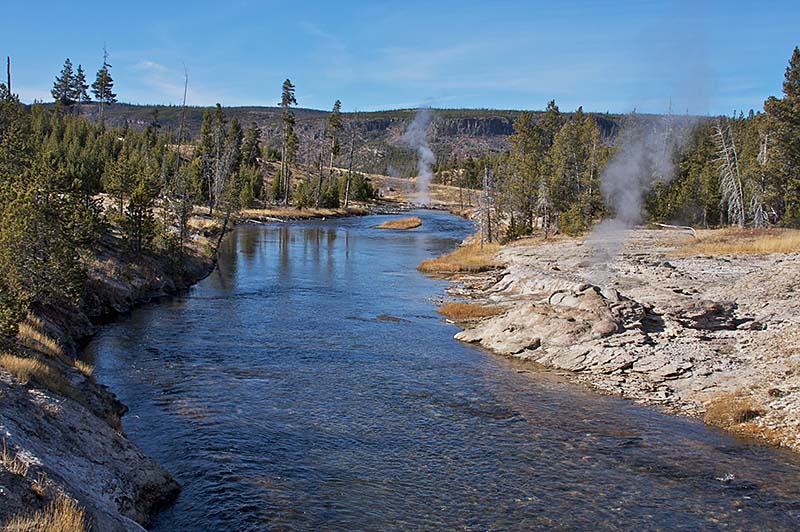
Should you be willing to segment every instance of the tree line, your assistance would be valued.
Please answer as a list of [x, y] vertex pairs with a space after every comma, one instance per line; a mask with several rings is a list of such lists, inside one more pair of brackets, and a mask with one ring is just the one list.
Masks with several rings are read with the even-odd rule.
[[[92, 101], [85, 73], [81, 64], [74, 70], [70, 59], [66, 58], [61, 72], [56, 76], [51, 93], [55, 101], [68, 108], [77, 103], [91, 103]], [[103, 121], [104, 107], [117, 102], [117, 96], [113, 91], [114, 82], [110, 72], [111, 66], [108, 62], [108, 53], [104, 46], [103, 61], [96, 74], [95, 80], [91, 85], [91, 91], [99, 105], [99, 120]]]
[[[648, 160], [637, 170], [646, 173], [647, 190], [641, 215], [645, 220], [686, 224], [703, 227], [730, 225], [745, 227], [783, 226], [800, 228], [800, 50], [795, 48], [785, 72], [782, 98], [770, 97], [764, 102], [764, 111], [693, 120], [666, 115], [661, 123], [654, 117], [640, 117], [633, 113], [625, 117], [622, 133], [613, 144], [603, 140], [594, 115], [578, 110], [567, 118], [552, 100], [538, 119], [526, 111], [516, 119], [509, 150], [463, 161], [459, 169], [439, 173], [437, 179], [453, 185], [480, 189], [479, 200], [482, 224], [495, 227], [492, 238], [513, 238], [538, 232], [546, 236], [554, 231], [574, 234], [587, 229], [601, 217], [615, 215], [614, 210], [602, 193], [602, 176], [609, 162], [631, 136], [652, 135], [647, 129], [656, 129], [660, 141], [642, 146], [649, 152], [667, 151], [665, 156], [675, 175], [670, 180], [661, 165]], [[657, 159], [653, 153], [644, 153], [644, 159]]]
[[[68, 309], [80, 306], [88, 265], [99, 238], [109, 233], [119, 237], [125, 251], [134, 257], [148, 253], [166, 260], [178, 275], [184, 270], [192, 214], [211, 216], [221, 220], [220, 241], [240, 209], [274, 204], [329, 207], [374, 197], [368, 178], [351, 170], [355, 135], [350, 135], [349, 155], [350, 171], [342, 175], [335, 167], [345, 137], [338, 100], [333, 108], [325, 137], [317, 142], [317, 157], [303, 166], [296, 160], [298, 140], [291, 106], [296, 104], [293, 85], [287, 79], [282, 88], [283, 126], [279, 160], [270, 161], [262, 146], [262, 132], [254, 122], [244, 130], [235, 117], [229, 121], [222, 106], [206, 110], [198, 139], [185, 139], [183, 123], [178, 131], [163, 131], [156, 108], [148, 125], [142, 131], [127, 127], [106, 127], [102, 118], [95, 123], [69, 111], [70, 102], [86, 101], [84, 76], [72, 75], [69, 60], [54, 83], [55, 106], [21, 104], [18, 97], [0, 82], [0, 334], [11, 335], [32, 305], [51, 305]], [[105, 61], [98, 75], [101, 102], [114, 103], [109, 66]], [[280, 165], [276, 175], [269, 175], [273, 164]]]

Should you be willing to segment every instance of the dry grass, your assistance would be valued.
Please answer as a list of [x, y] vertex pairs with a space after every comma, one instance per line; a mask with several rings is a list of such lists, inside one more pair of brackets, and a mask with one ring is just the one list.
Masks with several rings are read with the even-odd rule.
[[748, 432], [746, 425], [762, 415], [764, 413], [763, 409], [750, 398], [744, 397], [737, 393], [728, 393], [717, 396], [707, 404], [704, 419], [706, 423], [737, 432]]
[[679, 247], [675, 251], [675, 255], [684, 257], [688, 256], [705, 255], [717, 256], [724, 255], [766, 254], [777, 253], [792, 253], [800, 251], [800, 230], [780, 229], [748, 229], [728, 228], [724, 229], [700, 231], [696, 240], [692, 240]]
[[421, 226], [422, 222], [420, 218], [415, 216], [408, 217], [392, 219], [375, 226], [376, 228], [381, 229], [408, 230]]
[[81, 360], [77, 359], [74, 361], [74, 365], [85, 377], [92, 377], [94, 368], [93, 365]]
[[6, 523], [2, 530], [8, 532], [86, 532], [89, 528], [84, 509], [75, 501], [65, 495], [61, 494], [42, 510], [26, 516], [16, 516]]
[[513, 240], [507, 243], [508, 246], [515, 247], [520, 246], [518, 247], [534, 246], [557, 242], [570, 239], [575, 239], [576, 242], [581, 242], [578, 238], [563, 234], [563, 232], [555, 235], [549, 235], [546, 240], [543, 235], [539, 234], [535, 235], [527, 236]]
[[37, 478], [31, 481], [31, 490], [35, 493], [40, 497], [44, 497], [46, 491], [47, 491], [49, 480], [46, 473], [40, 471], [37, 475]]
[[470, 207], [462, 208], [454, 207], [449, 210], [450, 214], [464, 218], [469, 220], [472, 219], [476, 209]]
[[69, 397], [73, 397], [73, 390], [69, 383], [64, 377], [42, 361], [32, 357], [24, 357], [12, 354], [2, 353], [0, 356], [0, 365], [15, 376], [22, 384], [26, 384], [30, 382], [31, 378], [48, 389]]
[[335, 209], [331, 208], [320, 208], [300, 209], [293, 207], [272, 207], [264, 209], [243, 209], [240, 214], [243, 219], [262, 219], [266, 218], [291, 219], [312, 219], [324, 217], [334, 217], [352, 214], [366, 214], [366, 209], [358, 207], [339, 208]]
[[63, 349], [58, 341], [48, 335], [45, 331], [43, 322], [38, 318], [32, 315], [29, 315], [23, 322], [19, 324], [17, 338], [20, 344], [48, 355], [49, 356], [63, 360], [65, 358]]
[[454, 321], [462, 321], [492, 316], [502, 313], [502, 309], [496, 306], [462, 302], [447, 302], [440, 306], [437, 312]]
[[29, 468], [29, 465], [23, 460], [19, 459], [18, 453], [14, 453], [13, 457], [11, 453], [8, 449], [5, 439], [2, 439], [2, 450], [0, 450], [0, 462], [7, 470], [13, 474], [24, 477], [26, 476]]
[[437, 273], [446, 274], [464, 272], [480, 272], [500, 267], [501, 263], [494, 258], [500, 247], [498, 243], [486, 243], [482, 245], [478, 242], [473, 242], [462, 246], [451, 252], [436, 258], [423, 260], [418, 266], [418, 270], [428, 273]]
[[39, 360], [33, 358], [16, 356], [11, 354], [4, 353], [0, 355], [0, 365], [15, 376], [23, 384], [27, 384], [32, 376], [38, 380], [38, 377], [48, 372], [50, 368]]

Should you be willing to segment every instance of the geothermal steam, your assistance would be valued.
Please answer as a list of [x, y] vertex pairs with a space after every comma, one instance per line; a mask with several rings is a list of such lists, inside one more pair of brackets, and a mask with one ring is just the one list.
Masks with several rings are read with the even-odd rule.
[[633, 117], [625, 126], [619, 137], [619, 148], [607, 165], [601, 177], [601, 191], [608, 204], [613, 207], [615, 218], [598, 224], [587, 239], [587, 243], [592, 247], [597, 265], [607, 265], [614, 256], [618, 254], [627, 237], [628, 230], [641, 221], [645, 194], [655, 182], [669, 182], [674, 177], [673, 155], [688, 139], [695, 121], [683, 117], [680, 124], [675, 124], [671, 115], [664, 120]]
[[416, 203], [427, 206], [430, 202], [429, 185], [432, 178], [431, 166], [435, 161], [435, 156], [428, 143], [427, 135], [427, 131], [433, 117], [431, 110], [427, 108], [419, 108], [414, 119], [408, 126], [401, 139], [402, 143], [409, 148], [416, 150], [417, 154], [417, 168], [418, 172], [416, 180], [417, 193], [416, 196]]

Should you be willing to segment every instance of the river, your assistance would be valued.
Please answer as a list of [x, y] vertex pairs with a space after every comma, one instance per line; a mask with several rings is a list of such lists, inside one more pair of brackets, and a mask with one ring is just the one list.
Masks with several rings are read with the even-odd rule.
[[442, 213], [420, 210], [423, 226], [406, 232], [373, 229], [385, 216], [240, 227], [223, 244], [218, 269], [183, 296], [141, 308], [102, 329], [85, 349], [96, 365], [95, 376], [131, 408], [122, 423], [129, 437], [172, 472], [184, 489], [175, 504], [157, 516], [155, 531], [295, 531], [470, 530], [798, 530], [800, 526], [800, 456], [734, 438], [694, 420], [673, 417], [619, 398], [598, 395], [552, 375], [452, 340], [457, 329], [436, 314], [434, 299], [442, 295], [447, 282], [423, 276], [414, 269], [420, 260], [450, 250], [472, 229], [467, 221]]

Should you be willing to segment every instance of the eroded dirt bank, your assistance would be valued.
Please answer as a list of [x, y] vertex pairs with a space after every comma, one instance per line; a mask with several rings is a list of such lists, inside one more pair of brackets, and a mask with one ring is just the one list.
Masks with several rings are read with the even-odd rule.
[[793, 254], [722, 256], [682, 256], [681, 247], [689, 237], [677, 231], [637, 229], [631, 233], [620, 255], [609, 261], [598, 257], [584, 238], [503, 246], [498, 256], [507, 265], [502, 271], [462, 276], [450, 293], [501, 306], [500, 315], [466, 322], [456, 339], [479, 343], [497, 353], [527, 360], [548, 368], [563, 370], [568, 377], [603, 391], [662, 406], [669, 411], [701, 417], [724, 428], [798, 450], [800, 446], [800, 276], [800, 256]]

